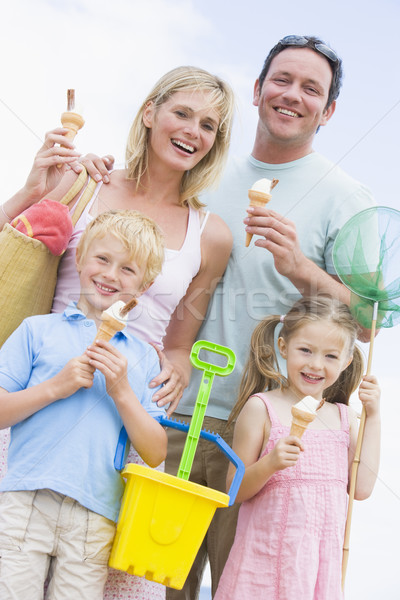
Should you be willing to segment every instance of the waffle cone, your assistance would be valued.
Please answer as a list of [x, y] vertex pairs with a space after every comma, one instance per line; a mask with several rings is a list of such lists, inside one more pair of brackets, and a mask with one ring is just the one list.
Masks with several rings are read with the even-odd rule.
[[[61, 114], [61, 120], [62, 126], [68, 130], [64, 137], [72, 141], [73, 141], [76, 135], [80, 128], [82, 128], [85, 122], [83, 118], [80, 114], [68, 111]], [[61, 163], [56, 166], [59, 168], [62, 166]]]
[[113, 337], [115, 333], [124, 329], [125, 325], [124, 323], [103, 312], [102, 315], [102, 321], [100, 326], [97, 332], [95, 339], [102, 339], [108, 341]]
[[294, 406], [293, 406], [291, 410], [292, 414], [292, 422], [290, 431], [290, 435], [293, 435], [301, 438], [301, 437], [308, 426], [315, 418], [316, 414], [301, 410]]
[[[271, 198], [271, 194], [259, 192], [255, 190], [248, 190], [248, 196], [250, 200], [250, 207], [263, 207], [269, 202]], [[246, 233], [246, 237], [245, 246], [248, 247], [254, 234]]]
[[65, 136], [72, 141], [76, 135], [80, 128], [82, 128], [85, 122], [83, 118], [80, 114], [74, 112], [68, 111], [61, 114], [61, 122], [63, 127], [69, 130]]

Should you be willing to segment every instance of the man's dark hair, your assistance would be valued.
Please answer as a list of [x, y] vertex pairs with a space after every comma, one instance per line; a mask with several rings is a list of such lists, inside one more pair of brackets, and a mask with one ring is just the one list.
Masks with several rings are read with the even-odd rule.
[[[332, 73], [332, 81], [330, 86], [326, 108], [328, 108], [339, 95], [343, 77], [342, 62], [335, 52], [331, 49], [319, 38], [312, 36], [288, 36], [278, 42], [270, 51], [265, 61], [261, 72], [259, 76], [259, 87], [260, 91], [271, 64], [274, 57], [287, 48], [309, 48], [325, 58], [330, 66]], [[318, 50], [318, 45], [332, 51], [332, 55], [336, 56], [336, 60], [333, 60], [326, 55], [324, 51]], [[285, 39], [291, 38], [303, 38], [305, 43], [285, 43]]]

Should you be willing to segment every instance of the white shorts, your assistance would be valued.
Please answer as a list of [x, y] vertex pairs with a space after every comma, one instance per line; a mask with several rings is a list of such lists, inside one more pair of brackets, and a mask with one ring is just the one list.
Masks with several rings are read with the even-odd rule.
[[49, 583], [46, 595], [47, 600], [102, 600], [104, 587], [108, 571], [107, 565], [115, 530], [115, 523], [83, 507], [75, 500], [47, 489], [42, 490], [7, 492], [0, 493], [0, 600], [42, 600], [44, 596], [44, 582], [49, 575]]

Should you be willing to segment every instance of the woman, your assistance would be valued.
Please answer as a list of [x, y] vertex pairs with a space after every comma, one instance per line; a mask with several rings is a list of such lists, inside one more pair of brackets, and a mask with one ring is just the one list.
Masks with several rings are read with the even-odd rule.
[[[68, 249], [61, 262], [53, 310], [61, 311], [79, 290], [75, 266], [75, 247], [86, 224], [101, 212], [111, 209], [136, 209], [153, 218], [163, 230], [167, 250], [163, 271], [154, 284], [140, 299], [138, 306], [131, 312], [128, 326], [135, 335], [154, 344], [158, 350], [163, 370], [151, 385], [163, 384], [162, 389], [153, 397], [161, 406], [169, 403], [168, 414], [175, 409], [190, 376], [190, 350], [206, 310], [209, 299], [225, 269], [232, 246], [231, 234], [225, 223], [216, 215], [205, 213], [198, 198], [199, 193], [216, 182], [224, 164], [229, 146], [234, 102], [231, 88], [218, 78], [201, 69], [190, 67], [179, 67], [166, 74], [158, 81], [141, 106], [131, 128], [127, 144], [125, 169], [111, 171], [107, 185], [100, 181], [91, 200], [78, 222]], [[49, 133], [35, 160], [33, 168], [23, 189], [5, 203], [0, 219], [0, 226], [43, 197], [60, 199], [71, 185], [79, 168], [75, 163], [77, 156], [72, 144], [64, 139], [65, 129], [56, 129]], [[165, 588], [120, 572], [112, 572], [105, 598], [164, 598]], [[68, 170], [59, 182], [62, 172], [71, 165]]]

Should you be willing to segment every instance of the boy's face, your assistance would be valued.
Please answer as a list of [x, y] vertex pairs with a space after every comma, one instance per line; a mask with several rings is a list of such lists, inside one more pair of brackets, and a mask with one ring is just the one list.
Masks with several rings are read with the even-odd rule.
[[78, 306], [88, 317], [96, 320], [100, 319], [102, 311], [108, 308], [119, 299], [127, 303], [132, 297], [140, 295], [145, 291], [142, 287], [146, 266], [137, 264], [123, 244], [113, 234], [107, 234], [102, 238], [96, 238], [90, 243], [86, 255], [81, 260], [77, 257], [77, 269], [79, 274], [81, 290]]

